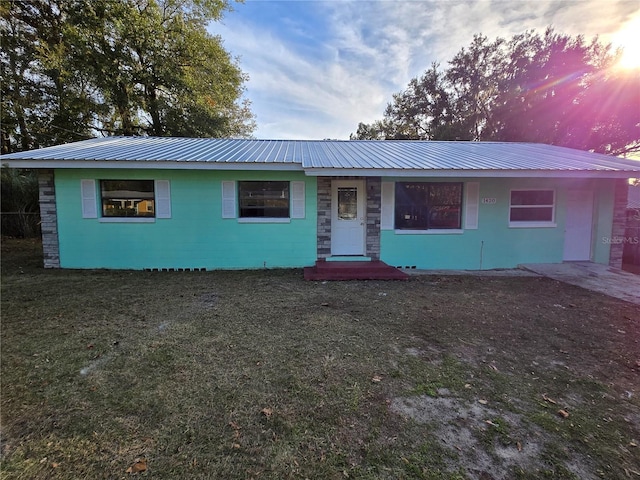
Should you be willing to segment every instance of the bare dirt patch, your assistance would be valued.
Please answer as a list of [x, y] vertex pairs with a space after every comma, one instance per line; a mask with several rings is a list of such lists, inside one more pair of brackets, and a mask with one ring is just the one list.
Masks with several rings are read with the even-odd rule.
[[45, 271], [40, 266], [37, 243], [2, 240], [1, 469], [2, 478], [126, 478], [128, 469], [143, 457], [147, 470], [138, 475], [156, 478], [409, 478], [442, 479], [637, 478], [640, 472], [640, 311], [637, 306], [543, 278], [466, 277], [452, 276], [413, 277], [407, 282], [304, 282], [301, 271], [172, 272]]

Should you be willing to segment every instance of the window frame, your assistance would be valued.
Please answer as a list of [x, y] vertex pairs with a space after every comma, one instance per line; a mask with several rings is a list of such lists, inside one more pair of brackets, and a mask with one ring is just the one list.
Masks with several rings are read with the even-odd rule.
[[[511, 228], [550, 228], [557, 226], [556, 219], [557, 193], [554, 188], [513, 188], [509, 192], [508, 226]], [[550, 204], [534, 203], [522, 205], [513, 205], [513, 192], [551, 192], [553, 196], [552, 203]], [[532, 209], [535, 208], [551, 208], [551, 220], [512, 220], [512, 211], [515, 209], [521, 210]]]
[[[221, 196], [221, 219], [234, 220], [240, 223], [290, 223], [295, 220], [301, 220], [306, 219], [306, 205], [307, 201], [306, 188], [306, 181], [302, 180], [266, 180], [245, 179], [241, 180], [222, 180], [220, 184]], [[289, 186], [289, 217], [240, 217], [240, 213], [238, 183], [244, 181], [261, 181], [288, 182]]]
[[[236, 194], [237, 200], [237, 216], [238, 220], [246, 222], [281, 221], [288, 221], [291, 217], [291, 198], [292, 194], [291, 189], [291, 181], [282, 180], [239, 180], [237, 183], [237, 190]], [[279, 199], [286, 199], [287, 203], [286, 210], [286, 215], [257, 215], [253, 216], [243, 215], [243, 210], [262, 211], [265, 213], [278, 213], [274, 210], [280, 209], [284, 211], [284, 207], [272, 206], [265, 205], [259, 206], [249, 206], [243, 205], [243, 201], [250, 197], [243, 197], [243, 184], [281, 184], [281, 188], [286, 185], [286, 188], [279, 189], [274, 191], [286, 192], [286, 197], [262, 197], [256, 196], [255, 198], [259, 201], [267, 202]], [[267, 211], [271, 208], [271, 212]]]
[[[113, 221], [121, 221], [125, 219], [130, 219], [135, 221], [144, 220], [148, 221], [156, 219], [157, 201], [156, 182], [152, 179], [99, 179], [98, 183], [100, 214], [100, 219], [118, 219]], [[132, 199], [112, 197], [105, 197], [105, 189], [105, 182], [142, 182], [149, 183], [152, 189], [150, 192], [146, 191], [140, 191], [145, 194]], [[105, 213], [107, 210], [105, 201], [111, 200], [129, 201], [134, 202], [139, 199], [139, 203], [152, 201], [153, 208], [150, 213], [142, 215], [137, 213], [133, 215], [109, 215]], [[126, 191], [129, 189], [124, 189], [121, 191]], [[116, 192], [119, 190], [111, 190]]]
[[[103, 179], [89, 178], [85, 178], [80, 180], [79, 190], [80, 189], [81, 218], [86, 219], [95, 219], [101, 223], [154, 223], [158, 219], [172, 219], [171, 196], [171, 181], [167, 179], [157, 179], [153, 180], [154, 196], [154, 216], [131, 216], [127, 217], [119, 216], [103, 216], [102, 187], [100, 183]], [[126, 181], [131, 179], [116, 179], [116, 181]]]
[[[448, 234], [463, 233], [464, 199], [464, 195], [465, 189], [464, 182], [431, 182], [409, 181], [398, 181], [394, 183], [393, 202], [393, 228], [396, 234], [404, 235], [421, 234]], [[426, 210], [426, 226], [421, 226], [414, 228], [400, 227], [398, 224], [397, 212], [398, 214], [398, 193], [403, 187], [401, 186], [406, 184], [422, 185], [427, 186], [426, 194], [427, 202], [421, 208]], [[434, 227], [430, 225], [429, 221], [431, 214], [431, 209], [437, 207], [446, 207], [453, 206], [457, 208], [458, 220], [456, 227]], [[455, 185], [460, 187], [460, 193], [457, 204], [429, 204], [429, 199], [431, 196], [431, 188], [442, 185]]]

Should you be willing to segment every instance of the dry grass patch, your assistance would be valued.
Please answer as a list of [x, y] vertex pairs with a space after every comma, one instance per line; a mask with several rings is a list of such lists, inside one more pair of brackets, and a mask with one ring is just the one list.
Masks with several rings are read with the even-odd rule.
[[303, 282], [301, 271], [175, 272], [46, 271], [40, 268], [37, 242], [4, 240], [2, 244], [2, 478], [126, 478], [134, 465], [145, 465], [137, 475], [158, 478], [413, 478], [438, 479], [637, 478], [640, 473], [639, 307], [542, 278], [415, 277], [407, 282]]

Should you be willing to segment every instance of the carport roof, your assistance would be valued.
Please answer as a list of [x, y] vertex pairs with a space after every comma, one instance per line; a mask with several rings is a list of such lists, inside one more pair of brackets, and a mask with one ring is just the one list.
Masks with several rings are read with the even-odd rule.
[[452, 176], [572, 176], [627, 177], [640, 176], [640, 161], [625, 159], [562, 147], [541, 144], [497, 142], [396, 141], [280, 140], [187, 138], [164, 137], [105, 137], [0, 156], [0, 163], [19, 168], [131, 168], [269, 170], [304, 170], [308, 175], [323, 176], [345, 175]]

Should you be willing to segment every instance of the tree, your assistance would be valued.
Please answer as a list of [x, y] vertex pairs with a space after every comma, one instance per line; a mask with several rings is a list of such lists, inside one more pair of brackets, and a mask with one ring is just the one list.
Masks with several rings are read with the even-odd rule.
[[506, 74], [501, 80], [501, 95], [495, 105], [493, 113], [497, 127], [491, 137], [499, 140], [515, 139], [589, 149], [581, 139], [592, 126], [582, 116], [581, 102], [592, 86], [600, 57], [597, 41], [587, 45], [581, 36], [574, 38], [556, 33], [549, 28], [543, 37], [530, 32], [513, 38], [508, 48], [509, 57], [506, 64]]
[[452, 105], [461, 128], [460, 135], [465, 139], [478, 141], [494, 135], [497, 128], [492, 113], [492, 109], [500, 93], [498, 80], [505, 70], [504, 40], [500, 38], [490, 43], [486, 36], [475, 35], [471, 44], [468, 49], [462, 48], [449, 63], [450, 65], [445, 74], [446, 88], [451, 89]]
[[619, 54], [596, 39], [587, 43], [582, 36], [573, 37], [557, 33], [549, 27], [543, 35], [529, 31], [506, 40], [499, 38], [491, 42], [485, 36], [475, 35], [470, 45], [457, 53], [442, 73], [434, 63], [422, 77], [412, 79], [407, 90], [393, 96], [385, 111], [383, 120], [370, 124], [360, 124], [354, 138], [377, 135], [381, 138], [406, 138], [411, 139], [540, 142], [611, 154], [624, 154], [640, 150], [640, 74], [614, 68]]
[[3, 82], [2, 117], [2, 151], [24, 150], [101, 135], [212, 136], [249, 136], [255, 127], [248, 101], [242, 99], [246, 76], [222, 45], [222, 39], [205, 31], [208, 21], [219, 20], [230, 5], [227, 0], [17, 0], [1, 6], [2, 43], [16, 48], [3, 48], [0, 61]]
[[35, 171], [12, 169], [1, 167], [0, 172], [0, 188], [1, 198], [0, 209], [2, 211], [1, 220], [2, 235], [17, 237], [34, 237], [39, 235], [39, 226], [38, 179]]
[[393, 133], [387, 138], [404, 139], [456, 139], [458, 132], [455, 127], [457, 123], [452, 106], [450, 96], [445, 87], [443, 76], [438, 70], [438, 65], [434, 63], [422, 76], [411, 80], [408, 87], [404, 92], [394, 95], [394, 102], [388, 105], [385, 112], [385, 117], [389, 120], [388, 125]]
[[406, 90], [393, 95], [393, 102], [387, 105], [383, 120], [368, 124], [360, 123], [356, 134], [351, 135], [351, 139], [402, 139], [406, 140], [427, 139], [444, 139], [451, 140], [460, 139], [461, 132], [458, 118], [454, 115], [455, 111], [451, 103], [451, 94], [446, 90], [443, 76], [438, 69], [438, 64], [433, 64], [421, 77], [412, 79]]

